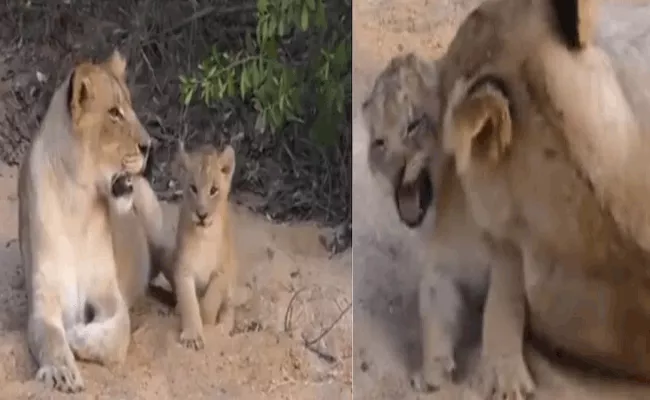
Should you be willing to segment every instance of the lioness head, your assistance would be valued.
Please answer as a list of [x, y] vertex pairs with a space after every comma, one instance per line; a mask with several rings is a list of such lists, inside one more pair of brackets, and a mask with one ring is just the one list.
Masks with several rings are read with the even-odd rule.
[[222, 206], [226, 204], [230, 192], [232, 179], [235, 166], [235, 153], [233, 147], [228, 144], [221, 152], [209, 145], [205, 145], [191, 152], [186, 151], [183, 144], [179, 141], [176, 165], [176, 173], [183, 187], [183, 198], [184, 206], [191, 214], [192, 221], [199, 227], [209, 227], [213, 222], [214, 218], [218, 218]]
[[70, 77], [67, 98], [71, 118], [73, 134], [87, 156], [92, 158], [90, 162], [96, 166], [98, 172], [97, 183], [102, 193], [116, 197], [129, 194], [132, 190], [130, 179], [123, 176], [144, 173], [151, 167], [149, 154], [152, 139], [139, 120], [132, 107], [130, 92], [126, 84], [126, 61], [119, 52], [115, 51], [104, 63], [83, 63], [75, 67]]
[[362, 105], [362, 115], [369, 132], [368, 164], [370, 170], [375, 177], [388, 183], [393, 196], [399, 217], [408, 227], [420, 226], [434, 200], [434, 191], [439, 170], [444, 156], [436, 129], [438, 116], [437, 74], [435, 64], [424, 60], [411, 53], [406, 55], [394, 57], [376, 79], [371, 92]]

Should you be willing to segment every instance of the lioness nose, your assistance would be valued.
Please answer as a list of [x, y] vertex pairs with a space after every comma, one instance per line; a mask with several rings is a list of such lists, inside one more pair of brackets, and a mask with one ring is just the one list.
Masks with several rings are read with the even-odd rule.
[[146, 156], [149, 152], [150, 146], [149, 144], [140, 144], [139, 143], [138, 148], [141, 154]]
[[205, 212], [201, 212], [197, 211], [196, 213], [197, 217], [198, 218], [200, 222], [202, 222], [207, 218], [208, 214]]

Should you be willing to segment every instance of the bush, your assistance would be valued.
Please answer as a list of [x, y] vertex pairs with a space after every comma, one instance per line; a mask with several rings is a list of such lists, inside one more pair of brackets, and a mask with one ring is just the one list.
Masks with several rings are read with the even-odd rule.
[[259, 131], [275, 133], [292, 124], [306, 126], [317, 143], [327, 146], [339, 144], [341, 132], [349, 125], [349, 111], [351, 104], [351, 0], [339, 0], [327, 2], [323, 0], [258, 0], [256, 33], [247, 34], [243, 50], [236, 52], [220, 51], [215, 47], [194, 73], [181, 77], [183, 102], [188, 105], [197, 94], [208, 105], [229, 98], [239, 97], [246, 105], [254, 108], [257, 113], [255, 129]]

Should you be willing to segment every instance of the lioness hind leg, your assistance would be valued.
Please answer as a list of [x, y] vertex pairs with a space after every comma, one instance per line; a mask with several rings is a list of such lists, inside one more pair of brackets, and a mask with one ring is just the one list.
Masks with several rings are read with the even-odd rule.
[[27, 330], [29, 350], [37, 361], [39, 367], [35, 378], [60, 391], [74, 393], [84, 389], [84, 383], [71, 350], [66, 340], [59, 313], [58, 319], [52, 315], [48, 318], [41, 317], [33, 315], [29, 317]]
[[444, 382], [451, 380], [456, 369], [454, 354], [455, 346], [459, 337], [462, 325], [463, 301], [459, 286], [452, 278], [433, 271], [427, 271], [424, 275], [419, 288], [419, 308], [422, 330], [422, 368], [411, 376], [411, 384], [415, 390], [422, 392], [432, 392], [438, 390]]
[[87, 361], [99, 363], [103, 365], [121, 363], [125, 360], [130, 340], [130, 319], [127, 305], [121, 298], [118, 289], [115, 294], [106, 299], [101, 299], [95, 302], [96, 306], [95, 319], [87, 324], [77, 324], [68, 333], [70, 345], [75, 355], [80, 359]]

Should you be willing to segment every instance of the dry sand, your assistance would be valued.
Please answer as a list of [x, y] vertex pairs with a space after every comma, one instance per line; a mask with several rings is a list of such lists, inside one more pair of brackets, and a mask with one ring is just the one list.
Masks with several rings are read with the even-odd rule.
[[[399, 223], [390, 199], [374, 188], [365, 161], [365, 150], [367, 134], [356, 115], [358, 106], [375, 76], [391, 57], [399, 52], [416, 51], [420, 54], [435, 57], [441, 54], [463, 17], [480, 1], [474, 0], [354, 0], [353, 5], [353, 66], [354, 72], [353, 181], [354, 317], [354, 398], [361, 400], [402, 399], [461, 399], [470, 395], [462, 384], [445, 386], [439, 392], [429, 395], [418, 395], [412, 391], [408, 382], [408, 372], [415, 364], [419, 347], [417, 309], [415, 294], [419, 266], [422, 262], [422, 250], [410, 232]], [[614, 381], [568, 369], [546, 359], [528, 346], [527, 356], [538, 383], [537, 400], [650, 399], [650, 387], [621, 381]], [[476, 359], [476, 345], [469, 348], [469, 370]]]
[[[178, 345], [179, 318], [172, 310], [150, 299], [134, 311], [134, 330], [126, 364], [110, 369], [96, 365], [80, 363], [87, 391], [69, 396], [45, 388], [33, 379], [37, 367], [28, 352], [24, 335], [26, 299], [17, 239], [16, 169], [0, 165], [0, 244], [0, 309], [0, 399], [218, 399], [352, 399], [352, 313], [348, 312], [314, 347], [323, 357], [305, 348], [302, 338], [313, 339], [330, 326], [351, 301], [351, 250], [331, 258], [320, 243], [319, 237], [324, 231], [308, 224], [285, 226], [272, 224], [241, 206], [235, 206], [237, 226], [237, 241], [241, 257], [242, 283], [250, 295], [248, 300], [237, 312], [237, 334], [227, 338], [218, 327], [205, 328], [206, 344], [204, 351], [195, 352]], [[177, 207], [165, 203], [166, 218], [173, 222]], [[297, 291], [292, 307], [290, 322], [285, 322], [288, 304]]]

